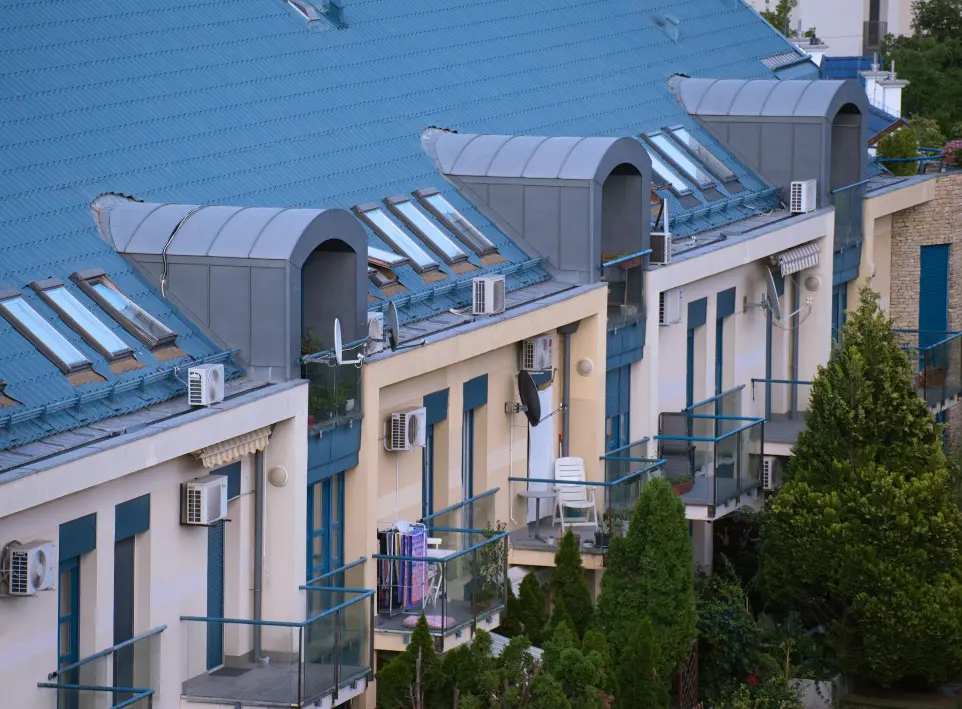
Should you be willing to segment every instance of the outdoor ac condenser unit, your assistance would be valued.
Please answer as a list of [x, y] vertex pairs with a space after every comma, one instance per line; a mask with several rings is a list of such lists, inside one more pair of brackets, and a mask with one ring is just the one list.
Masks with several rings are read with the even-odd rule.
[[5, 549], [5, 562], [2, 570], [8, 579], [8, 594], [14, 596], [22, 596], [33, 595], [40, 591], [53, 590], [57, 576], [57, 546], [55, 542], [41, 540], [20, 544], [12, 544]]
[[792, 181], [790, 187], [790, 211], [793, 213], [807, 213], [815, 210], [817, 198], [816, 192], [817, 180], [805, 180], [803, 181]]
[[424, 447], [426, 438], [426, 409], [422, 407], [416, 407], [392, 413], [385, 441], [387, 450], [396, 452], [412, 450], [417, 447]]
[[503, 313], [505, 309], [505, 276], [486, 276], [474, 278], [472, 282], [472, 311], [473, 315], [490, 315]]
[[221, 475], [209, 475], [184, 483], [182, 489], [181, 522], [186, 525], [203, 526], [208, 526], [226, 517], [228, 504], [227, 476]]
[[205, 364], [188, 368], [188, 402], [190, 406], [209, 406], [224, 401], [224, 366], [221, 362], [216, 364]]
[[677, 288], [659, 293], [659, 325], [666, 326], [681, 322], [684, 302], [684, 293], [681, 288]]
[[553, 362], [553, 343], [550, 335], [542, 335], [534, 338], [527, 339], [522, 342], [521, 359], [521, 369], [530, 372], [543, 372], [551, 369]]
[[762, 468], [762, 487], [764, 491], [774, 491], [776, 486], [776, 471], [778, 462], [776, 456], [764, 456]]

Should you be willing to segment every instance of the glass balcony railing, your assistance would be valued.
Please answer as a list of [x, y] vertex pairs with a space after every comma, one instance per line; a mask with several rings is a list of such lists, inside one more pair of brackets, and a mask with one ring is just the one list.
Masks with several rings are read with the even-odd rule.
[[149, 709], [152, 705], [158, 684], [157, 668], [159, 664], [161, 635], [167, 626], [162, 626], [48, 674], [48, 682], [38, 683], [38, 687], [56, 690], [58, 697], [56, 706], [72, 709]]
[[526, 501], [523, 511], [519, 511], [511, 523], [511, 543], [515, 548], [538, 550], [554, 549], [563, 534], [561, 520], [578, 538], [583, 552], [605, 552], [613, 536], [621, 536], [646, 483], [659, 474], [662, 461], [647, 457], [648, 437], [609, 452], [600, 458], [604, 468], [605, 481], [564, 481], [523, 477], [508, 478], [518, 499]]
[[[182, 633], [183, 697], [189, 700], [274, 707], [299, 707], [317, 704], [330, 695], [336, 703], [339, 691], [371, 676], [373, 665], [372, 619], [375, 591], [357, 587], [306, 585], [300, 587], [308, 599], [305, 619], [301, 621], [281, 621], [196, 617], [181, 617]], [[328, 575], [332, 579], [340, 572], [356, 567], [358, 562]]]
[[863, 47], [862, 56], [868, 57], [879, 52], [882, 41], [887, 33], [887, 21], [868, 20], [863, 22]]
[[664, 475], [685, 504], [724, 507], [733, 502], [737, 504], [743, 495], [761, 486], [765, 423], [763, 418], [741, 415], [742, 386], [693, 405], [682, 412], [665, 412], [660, 415], [658, 442], [660, 457], [663, 461]]
[[863, 238], [863, 206], [865, 190], [868, 180], [864, 180], [832, 191], [835, 209], [834, 246], [834, 252], [840, 252], [846, 248], [861, 245]]
[[375, 628], [380, 632], [410, 633], [421, 614], [425, 615], [432, 633], [443, 638], [473, 627], [503, 610], [507, 601], [508, 533], [506, 526], [494, 519], [494, 500], [498, 489], [493, 489], [433, 514], [417, 524], [405, 526], [404, 532], [396, 531], [398, 549], [405, 550], [409, 540], [424, 540], [426, 546], [411, 553], [373, 555], [378, 564], [378, 604]]
[[903, 347], [913, 364], [916, 389], [929, 407], [935, 408], [956, 397], [962, 392], [962, 332], [906, 330], [895, 330]]
[[644, 298], [644, 281], [650, 249], [631, 254], [606, 255], [600, 267], [603, 281], [608, 284], [608, 329], [612, 330], [637, 322], [645, 317]]
[[[309, 381], [308, 408], [309, 426], [318, 429], [333, 428], [361, 418], [361, 364], [338, 364], [333, 350], [303, 356], [301, 360], [302, 377]], [[367, 340], [360, 340], [343, 346], [343, 360], [357, 360], [364, 349]]]
[[810, 401], [812, 381], [752, 378], [753, 416], [766, 419], [765, 436], [766, 442], [795, 446], [799, 434], [805, 424]]

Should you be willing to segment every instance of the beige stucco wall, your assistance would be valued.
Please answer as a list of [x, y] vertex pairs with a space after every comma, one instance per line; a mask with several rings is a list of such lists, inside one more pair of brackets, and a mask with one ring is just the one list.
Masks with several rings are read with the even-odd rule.
[[[289, 472], [289, 482], [281, 488], [267, 485], [263, 617], [278, 620], [302, 620], [305, 606], [297, 581], [305, 577], [306, 401], [307, 385], [297, 385], [239, 405], [184, 414], [185, 424], [152, 433], [150, 428], [128, 437], [127, 441], [0, 486], [0, 544], [38, 539], [58, 541], [60, 524], [90, 514], [97, 514], [96, 549], [80, 558], [80, 658], [113, 646], [113, 594], [115, 505], [150, 493], [150, 529], [135, 538], [135, 634], [166, 625], [156, 642], [154, 708], [165, 709], [181, 706], [181, 681], [205, 669], [206, 627], [179, 621], [181, 615], [206, 616], [207, 529], [180, 525], [181, 483], [210, 473], [189, 452], [237, 435], [277, 423], [265, 454], [265, 470], [281, 465]], [[4, 689], [3, 706], [55, 709], [56, 692], [37, 687], [57, 665], [57, 591], [21, 598], [0, 598], [0, 684]], [[230, 502], [225, 538], [225, 616], [251, 618], [253, 522], [253, 455], [242, 459], [241, 496]], [[237, 655], [250, 649], [249, 626], [227, 629], [224, 652]], [[266, 651], [274, 639], [266, 632], [263, 639]]]

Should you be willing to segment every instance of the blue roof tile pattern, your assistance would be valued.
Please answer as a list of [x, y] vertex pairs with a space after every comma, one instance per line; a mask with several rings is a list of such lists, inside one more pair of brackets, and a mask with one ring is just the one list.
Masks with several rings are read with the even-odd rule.
[[[667, 85], [671, 74], [725, 78], [772, 78], [761, 59], [791, 50], [791, 45], [744, 4], [719, 0], [397, 0], [359, 0], [347, 3], [343, 30], [324, 22], [308, 23], [287, 4], [276, 0], [157, 0], [142, 4], [99, 0], [11, 0], [0, 6], [0, 281], [16, 285], [101, 265], [128, 294], [182, 335], [179, 345], [192, 357], [210, 356], [216, 349], [142, 281], [99, 237], [88, 204], [103, 192], [121, 192], [145, 200], [273, 206], [345, 207], [435, 185], [518, 264], [527, 258], [438, 177], [420, 145], [419, 132], [430, 124], [466, 132], [556, 135], [630, 135], [682, 123], [734, 170], [749, 191], [759, 193], [769, 187], [724, 152], [677, 104]], [[71, 401], [75, 395], [140, 376], [140, 370], [74, 389], [34, 348], [0, 320], [0, 376], [24, 409]], [[0, 429], [0, 447], [140, 406], [171, 394], [168, 380], [47, 415], [28, 424], [43, 429], [20, 435], [26, 423]], [[689, 217], [693, 224], [752, 213], [745, 199], [726, 208], [716, 201], [707, 216]], [[675, 42], [658, 29], [651, 17], [666, 11], [678, 19], [679, 37]], [[88, 356], [106, 377], [105, 363], [58, 320], [56, 327]], [[510, 277], [536, 281], [547, 275], [533, 263]], [[421, 288], [421, 280], [399, 268], [405, 286]], [[26, 297], [52, 321], [54, 315], [30, 293]], [[138, 347], [151, 372], [158, 365]], [[109, 320], [104, 319], [124, 340], [136, 344]], [[0, 417], [23, 409], [9, 406]], [[685, 212], [676, 202], [673, 216]]]

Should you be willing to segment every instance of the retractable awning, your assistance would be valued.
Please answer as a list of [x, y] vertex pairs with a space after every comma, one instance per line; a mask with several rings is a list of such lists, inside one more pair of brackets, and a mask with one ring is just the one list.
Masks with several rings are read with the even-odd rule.
[[782, 276], [786, 276], [818, 265], [819, 261], [819, 247], [814, 241], [809, 243], [787, 250], [776, 255], [774, 259], [779, 267]]
[[228, 439], [193, 452], [194, 456], [201, 461], [205, 468], [213, 468], [222, 466], [239, 459], [245, 455], [265, 449], [268, 445], [271, 432], [270, 427], [264, 427], [239, 436]]

